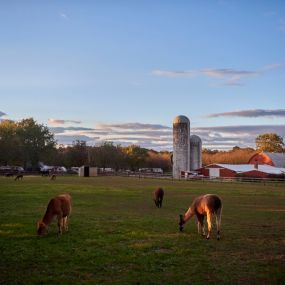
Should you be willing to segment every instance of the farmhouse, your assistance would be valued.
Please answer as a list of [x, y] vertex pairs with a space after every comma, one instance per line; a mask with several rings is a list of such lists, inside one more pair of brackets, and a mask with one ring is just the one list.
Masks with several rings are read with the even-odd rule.
[[255, 154], [250, 158], [248, 163], [251, 164], [265, 164], [277, 167], [285, 168], [285, 153], [277, 153], [265, 152], [261, 152], [256, 154]]
[[212, 164], [199, 168], [198, 173], [203, 175], [203, 176], [215, 178], [216, 177], [236, 177], [240, 176], [265, 178], [275, 176], [281, 175], [285, 175], [285, 168], [276, 167], [269, 165], [247, 164]]

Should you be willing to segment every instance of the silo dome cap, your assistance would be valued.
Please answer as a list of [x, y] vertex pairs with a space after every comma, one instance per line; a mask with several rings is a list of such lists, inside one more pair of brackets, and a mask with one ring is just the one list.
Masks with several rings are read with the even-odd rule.
[[186, 116], [180, 115], [176, 117], [175, 117], [173, 121], [173, 124], [181, 123], [185, 123], [190, 124], [190, 121]]
[[190, 138], [190, 142], [196, 143], [200, 143], [202, 141], [200, 137], [196, 135], [191, 135]]

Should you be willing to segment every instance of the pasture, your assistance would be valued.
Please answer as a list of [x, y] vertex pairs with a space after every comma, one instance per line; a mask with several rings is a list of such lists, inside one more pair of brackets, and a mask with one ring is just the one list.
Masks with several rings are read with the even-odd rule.
[[[228, 284], [285, 284], [285, 185], [265, 185], [258, 183], [248, 184], [195, 182], [114, 177], [81, 178], [77, 177], [58, 177], [54, 182], [46, 177], [26, 177], [20, 182], [8, 177], [0, 177], [0, 284]], [[197, 234], [196, 219], [192, 219], [185, 225], [184, 232], [180, 233], [178, 227], [178, 216], [186, 211], [195, 197], [204, 193], [214, 193], [219, 195], [223, 201], [221, 240], [217, 242], [215, 228], [210, 240], [204, 239]], [[63, 192], [69, 192], [73, 198], [73, 208], [70, 220], [69, 232], [58, 238], [56, 221], [51, 226], [48, 236], [40, 238], [36, 237], [36, 221], [43, 216], [49, 199]], [[162, 208], [156, 208], [152, 199], [152, 193], [158, 185], [166, 191]]]

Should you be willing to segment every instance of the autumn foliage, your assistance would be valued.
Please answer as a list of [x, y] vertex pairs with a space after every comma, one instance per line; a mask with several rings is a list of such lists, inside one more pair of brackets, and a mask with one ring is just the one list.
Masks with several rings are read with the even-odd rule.
[[231, 150], [227, 151], [223, 151], [204, 149], [202, 153], [202, 164], [205, 165], [216, 163], [227, 164], [245, 164], [249, 162], [250, 157], [256, 153], [255, 149], [249, 148], [243, 148], [235, 147]]

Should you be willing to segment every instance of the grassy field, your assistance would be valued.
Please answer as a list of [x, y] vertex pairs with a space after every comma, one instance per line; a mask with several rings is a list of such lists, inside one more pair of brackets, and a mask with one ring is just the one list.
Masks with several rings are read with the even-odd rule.
[[[85, 178], [71, 177], [58, 177], [56, 181], [51, 181], [45, 177], [25, 177], [23, 181], [15, 181], [11, 178], [0, 177], [0, 284], [182, 284], [285, 284], [285, 186], [281, 185], [210, 183], [112, 177]], [[221, 240], [217, 241], [214, 234], [211, 240], [205, 240], [197, 234], [196, 219], [186, 224], [183, 234], [178, 231], [178, 215], [186, 211], [194, 197], [203, 193], [216, 193], [223, 199], [222, 234]], [[49, 199], [62, 192], [69, 192], [73, 198], [73, 210], [70, 220], [70, 231], [58, 238], [56, 223], [53, 223], [48, 236], [41, 238], [36, 237], [36, 221], [43, 216]], [[158, 186], [164, 187], [166, 193], [163, 207], [159, 209], [155, 208], [152, 198], [152, 192]]]

